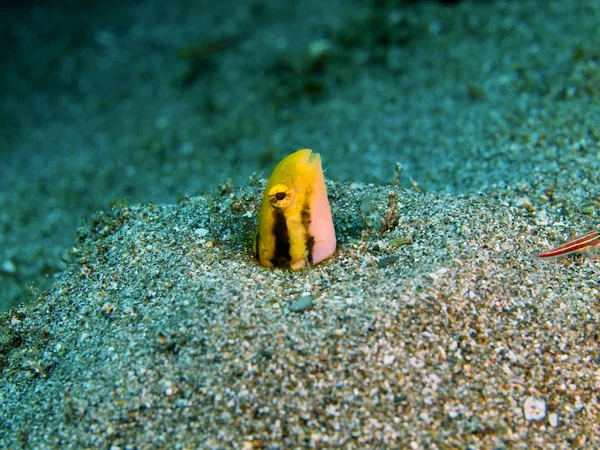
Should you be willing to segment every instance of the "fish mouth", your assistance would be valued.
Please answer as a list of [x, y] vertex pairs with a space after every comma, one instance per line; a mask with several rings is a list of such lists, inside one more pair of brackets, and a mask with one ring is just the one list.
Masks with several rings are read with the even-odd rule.
[[314, 152], [310, 149], [304, 149], [299, 151], [304, 152], [305, 162], [311, 165], [321, 164], [320, 163], [321, 161], [320, 154], [316, 152]]
[[311, 153], [309, 156], [308, 160], [309, 164], [316, 164], [321, 162], [320, 154], [315, 152], [316, 153], [312, 153], [312, 150]]

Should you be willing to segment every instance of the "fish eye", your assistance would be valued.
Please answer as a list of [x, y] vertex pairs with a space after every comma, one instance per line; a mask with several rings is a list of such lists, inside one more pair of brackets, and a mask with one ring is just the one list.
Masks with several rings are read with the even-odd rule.
[[270, 204], [274, 207], [280, 209], [285, 209], [289, 207], [293, 202], [294, 197], [292, 189], [288, 185], [278, 184], [270, 189], [268, 196]]

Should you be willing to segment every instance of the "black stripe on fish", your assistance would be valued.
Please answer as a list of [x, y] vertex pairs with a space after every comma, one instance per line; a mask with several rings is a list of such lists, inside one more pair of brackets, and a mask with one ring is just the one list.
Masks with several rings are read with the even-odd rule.
[[272, 232], [275, 239], [275, 251], [273, 257], [269, 260], [274, 266], [279, 267], [289, 268], [291, 260], [289, 234], [285, 216], [284, 213], [275, 209], [273, 211], [273, 225]]
[[[305, 232], [305, 242], [306, 256], [309, 264], [313, 265], [313, 249], [315, 241], [314, 236], [311, 235], [309, 231], [309, 227], [311, 223], [311, 215], [310, 208], [308, 202], [305, 202], [301, 211], [301, 222]], [[307, 195], [307, 199], [311, 196]]]

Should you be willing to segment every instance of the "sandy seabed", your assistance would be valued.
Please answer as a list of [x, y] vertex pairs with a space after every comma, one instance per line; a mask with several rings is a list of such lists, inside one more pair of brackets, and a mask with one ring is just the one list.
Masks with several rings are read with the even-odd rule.
[[[582, 256], [541, 263], [530, 255], [554, 240], [536, 214], [482, 194], [456, 197], [356, 184], [329, 185], [340, 248], [330, 261], [298, 273], [258, 267], [249, 252], [259, 191], [252, 188], [187, 199], [176, 205], [127, 207], [94, 217], [77, 245], [76, 259], [38, 303], [12, 311], [3, 337], [4, 365], [2, 384], [3, 445], [135, 448], [171, 447], [176, 448], [400, 448], [505, 447], [550, 448], [596, 447], [600, 435], [599, 264]], [[289, 305], [308, 294], [313, 300], [306, 310], [292, 313]]]

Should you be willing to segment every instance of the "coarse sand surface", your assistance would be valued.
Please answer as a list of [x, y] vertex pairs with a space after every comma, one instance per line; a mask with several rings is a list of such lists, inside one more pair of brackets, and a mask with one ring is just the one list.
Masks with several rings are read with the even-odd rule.
[[[600, 314], [599, 264], [588, 257], [575, 257], [548, 263], [531, 258], [531, 253], [566, 235], [551, 235], [535, 214], [484, 195], [453, 196], [427, 194], [359, 184], [331, 184], [330, 191], [340, 245], [331, 261], [302, 272], [272, 271], [257, 266], [248, 250], [255, 224], [257, 188], [249, 188], [188, 199], [176, 205], [126, 207], [95, 216], [76, 247], [76, 259], [39, 302], [12, 312], [3, 335], [2, 445], [133, 448], [334, 448], [449, 448], [464, 447], [593, 448], [600, 445], [600, 356], [597, 337]], [[290, 305], [304, 295], [313, 298], [310, 308], [292, 313]], [[395, 218], [398, 211], [396, 227], [383, 231]]]

